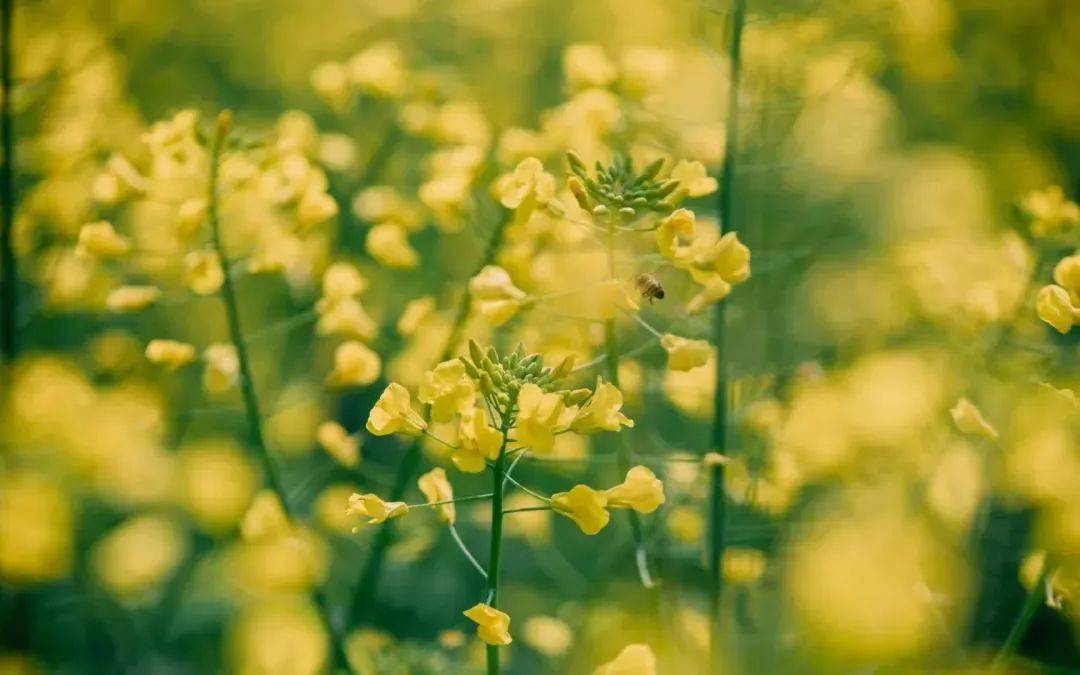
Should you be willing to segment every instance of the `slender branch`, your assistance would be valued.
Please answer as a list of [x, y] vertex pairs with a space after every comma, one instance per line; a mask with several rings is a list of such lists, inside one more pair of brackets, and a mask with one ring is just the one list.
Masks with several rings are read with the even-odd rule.
[[550, 502], [550, 498], [544, 496], [536, 492], [525, 486], [511, 476], [507, 471], [504, 478], [504, 482], [508, 481], [521, 490], [533, 497], [541, 501]]
[[525, 507], [502, 510], [503, 515], [513, 513], [537, 511], [546, 511], [554, 509], [549, 505], [545, 505], [541, 506]]
[[[374, 594], [386, 555], [393, 538], [394, 527], [392, 522], [387, 522], [377, 532], [354, 595], [350, 615], [352, 621], [358, 621], [367, 612], [374, 609], [373, 604]], [[419, 465], [421, 457], [421, 443], [419, 439], [410, 445], [400, 463], [390, 494], [390, 501], [400, 501]], [[439, 361], [444, 361], [452, 355], [459, 344], [471, 307], [471, 297], [466, 291], [460, 299], [450, 333]], [[502, 241], [504, 231], [509, 221], [509, 212], [503, 212], [494, 226], [481, 259], [476, 268], [476, 273], [493, 261]]]
[[450, 523], [448, 528], [455, 543], [475, 569], [487, 580], [487, 572], [484, 568], [478, 561], [465, 544], [453, 523]]
[[[741, 72], [742, 33], [746, 18], [746, 0], [734, 0], [731, 28], [729, 85], [727, 99], [726, 149], [717, 204], [717, 213], [722, 230], [731, 230], [734, 210], [734, 182], [738, 149], [739, 118], [738, 101]], [[724, 465], [716, 462], [710, 470], [709, 542], [710, 612], [710, 663], [714, 673], [721, 672], [721, 598], [723, 590], [722, 560], [725, 547], [724, 532], [726, 509]], [[714, 397], [714, 422], [712, 438], [712, 450], [727, 455], [728, 416], [727, 381], [725, 353], [726, 302], [721, 301], [716, 307], [714, 318], [714, 340], [716, 351], [716, 381]]]
[[[502, 427], [502, 445], [492, 471], [493, 487], [490, 549], [487, 574], [487, 605], [498, 609], [498, 600], [503, 518], [503, 502], [507, 455], [505, 451], [509, 440], [509, 424], [510, 416], [506, 414]], [[499, 647], [492, 645], [487, 645], [487, 675], [498, 675], [500, 671], [500, 660]]]
[[490, 499], [493, 495], [490, 493], [466, 496], [431, 502], [428, 502], [406, 505], [411, 509], [433, 507], [438, 506], [472, 501], [476, 501]]
[[3, 275], [0, 281], [0, 326], [0, 349], [5, 363], [13, 361], [17, 352], [16, 337], [17, 333], [18, 277], [13, 241], [16, 193], [15, 182], [15, 152], [14, 129], [12, 106], [13, 90], [12, 74], [13, 48], [12, 44], [14, 0], [0, 0], [0, 76], [0, 133], [2, 146], [3, 162], [0, 168], [0, 266]]
[[1039, 607], [1044, 602], [1045, 587], [1051, 577], [1051, 570], [1048, 562], [1044, 564], [1043, 570], [1034, 586], [1030, 590], [1012, 627], [1004, 642], [993, 659], [990, 672], [995, 674], [1003, 669], [1011, 655], [1017, 651], [1027, 633]]

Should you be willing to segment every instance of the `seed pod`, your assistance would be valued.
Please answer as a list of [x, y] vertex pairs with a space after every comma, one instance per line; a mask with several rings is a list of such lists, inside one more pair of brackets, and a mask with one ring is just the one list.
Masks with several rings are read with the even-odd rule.
[[651, 180], [655, 178], [663, 167], [665, 161], [662, 157], [655, 160], [647, 166], [645, 168], [642, 172], [640, 177], [646, 180]]
[[479, 378], [479, 370], [474, 366], [472, 362], [467, 359], [463, 357], [459, 357], [459, 361], [461, 361], [465, 368], [466, 372], [468, 376], [475, 380]]
[[578, 154], [572, 150], [568, 150], [566, 154], [569, 166], [572, 172], [579, 175], [588, 172], [585, 164]]

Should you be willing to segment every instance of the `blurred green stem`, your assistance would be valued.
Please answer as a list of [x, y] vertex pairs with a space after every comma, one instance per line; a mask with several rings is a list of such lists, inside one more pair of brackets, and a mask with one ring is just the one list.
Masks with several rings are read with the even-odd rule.
[[16, 342], [18, 293], [17, 289], [18, 277], [12, 238], [15, 212], [15, 148], [12, 104], [13, 88], [13, 48], [12, 44], [14, 0], [0, 0], [0, 134], [2, 141], [3, 164], [0, 168], [0, 268], [2, 272], [0, 305], [2, 333], [0, 333], [0, 349], [4, 362], [10, 363], [15, 358], [17, 347]]
[[[738, 100], [741, 71], [741, 56], [742, 34], [746, 16], [746, 0], [734, 0], [731, 19], [731, 33], [729, 57], [730, 69], [727, 102], [726, 146], [717, 205], [717, 213], [722, 231], [731, 231], [734, 205], [734, 182], [738, 149], [739, 116], [738, 111]], [[721, 671], [720, 647], [723, 576], [722, 564], [725, 546], [725, 534], [726, 500], [724, 490], [724, 465], [718, 461], [710, 469], [709, 541], [710, 605], [710, 662], [713, 673]], [[716, 380], [714, 398], [714, 421], [712, 443], [713, 450], [723, 455], [727, 452], [728, 422], [727, 378], [725, 347], [726, 302], [721, 300], [715, 308], [714, 325], [714, 343], [716, 350]]]
[[[640, 580], [643, 586], [648, 589], [654, 588], [656, 584], [649, 570], [647, 550], [645, 544], [642, 523], [638, 513], [632, 510], [627, 510], [633, 538], [636, 564]], [[619, 348], [616, 321], [612, 318], [605, 321], [605, 353], [609, 381], [615, 386], [619, 387]], [[618, 224], [613, 213], [608, 220], [605, 244], [607, 251], [610, 280], [616, 280], [615, 235]], [[629, 454], [623, 434], [619, 433], [615, 435], [616, 453], [616, 463], [621, 477], [627, 473], [630, 467]]]
[[[375, 534], [370, 553], [362, 572], [354, 595], [349, 617], [351, 622], [358, 622], [373, 604], [374, 596], [385, 558], [394, 536], [394, 523], [388, 520]], [[399, 465], [389, 496], [390, 501], [400, 501], [420, 463], [422, 448], [422, 439], [416, 439], [408, 448]], [[466, 290], [460, 299], [446, 344], [438, 362], [445, 361], [453, 354], [460, 340], [471, 309], [471, 297]], [[477, 266], [473, 276], [486, 266], [492, 263], [501, 244], [504, 232], [509, 220], [509, 212], [503, 212], [493, 228], [480, 261]]]
[[1045, 588], [1051, 573], [1050, 566], [1047, 561], [1039, 578], [1026, 597], [1019, 614], [1003, 644], [994, 657], [991, 668], [991, 673], [1000, 672], [1006, 665], [1010, 656], [1018, 650], [1027, 633], [1040, 605], [1044, 602], [1046, 592]]
[[[294, 513], [281, 477], [266, 444], [261, 424], [260, 409], [249, 358], [240, 320], [237, 296], [232, 276], [229, 272], [230, 262], [221, 234], [218, 195], [218, 179], [220, 160], [232, 123], [232, 112], [222, 111], [217, 120], [211, 146], [207, 203], [212, 245], [225, 271], [221, 288], [221, 295], [225, 308], [230, 339], [236, 351], [240, 374], [239, 380], [250, 441], [257, 452], [271, 490], [276, 494], [284, 512], [291, 522], [294, 517]], [[329, 603], [321, 592], [315, 591], [314, 599], [331, 633], [335, 661], [342, 667], [348, 667], [347, 657], [338, 638], [336, 627], [331, 619]]]
[[[499, 454], [492, 469], [493, 481], [491, 535], [489, 559], [487, 571], [487, 596], [486, 603], [493, 608], [498, 608], [498, 597], [502, 539], [503, 511], [503, 498], [506, 470], [506, 451], [511, 418], [511, 414], [504, 414], [501, 432], [503, 437]], [[486, 649], [487, 655], [487, 675], [497, 675], [500, 671], [500, 655], [498, 646], [488, 645]]]

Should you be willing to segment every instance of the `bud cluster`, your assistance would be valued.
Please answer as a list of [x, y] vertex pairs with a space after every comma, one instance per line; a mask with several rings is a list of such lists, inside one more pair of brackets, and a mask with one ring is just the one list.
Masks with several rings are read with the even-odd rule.
[[566, 357], [557, 367], [544, 366], [541, 354], [536, 353], [526, 355], [520, 342], [511, 354], [501, 356], [493, 346], [483, 350], [477, 342], [469, 340], [469, 357], [459, 357], [470, 377], [477, 381], [484, 396], [489, 398], [502, 410], [509, 409], [523, 386], [534, 383], [544, 391], [559, 394], [567, 406], [583, 403], [592, 394], [588, 389], [567, 390], [558, 388], [558, 383], [570, 374], [573, 367], [573, 357]]
[[572, 175], [568, 181], [569, 187], [581, 207], [596, 215], [604, 215], [614, 211], [624, 218], [633, 218], [642, 210], [666, 213], [674, 209], [673, 198], [680, 181], [658, 178], [664, 163], [664, 159], [658, 159], [646, 166], [640, 173], [636, 173], [631, 159], [624, 155], [617, 155], [609, 167], [605, 168], [598, 161], [595, 166], [596, 178], [590, 177], [583, 161], [575, 152], [571, 151], [566, 154]]

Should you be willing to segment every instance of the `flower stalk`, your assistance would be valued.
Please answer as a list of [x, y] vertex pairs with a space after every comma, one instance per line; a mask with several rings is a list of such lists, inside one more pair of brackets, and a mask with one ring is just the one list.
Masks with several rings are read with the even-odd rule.
[[2, 272], [0, 304], [0, 331], [0, 349], [5, 363], [13, 361], [17, 351], [18, 289], [17, 261], [14, 253], [13, 234], [15, 211], [15, 155], [14, 126], [12, 106], [13, 88], [13, 48], [12, 44], [14, 0], [0, 0], [0, 90], [0, 133], [3, 157], [3, 162], [0, 166], [0, 268]]
[[[498, 604], [499, 580], [502, 542], [503, 508], [503, 500], [506, 471], [507, 447], [511, 417], [509, 413], [502, 414], [502, 445], [492, 468], [493, 492], [491, 497], [492, 511], [490, 549], [487, 573], [487, 595], [486, 604], [497, 609]], [[500, 662], [499, 647], [494, 645], [486, 645], [487, 675], [497, 675], [500, 671]]]
[[[730, 72], [727, 96], [726, 147], [717, 202], [717, 213], [722, 231], [733, 231], [734, 195], [734, 181], [737, 168], [739, 121], [738, 101], [741, 71], [742, 34], [746, 18], [746, 0], [735, 0], [732, 12], [729, 51]], [[709, 470], [710, 489], [709, 502], [709, 548], [708, 553], [710, 588], [710, 660], [712, 672], [720, 672], [721, 613], [723, 585], [722, 562], [726, 543], [725, 534], [726, 499], [725, 494], [725, 468], [723, 462], [713, 462]], [[714, 421], [712, 439], [712, 450], [725, 456], [728, 443], [728, 385], [725, 348], [726, 302], [719, 302], [714, 309], [714, 335], [716, 379], [714, 398]]]

